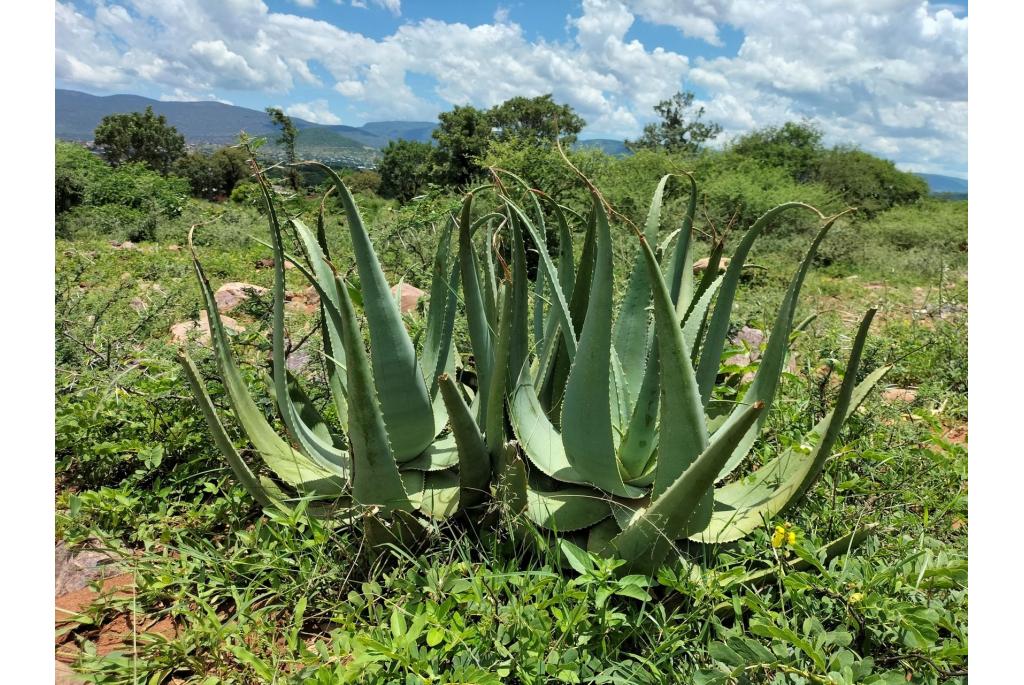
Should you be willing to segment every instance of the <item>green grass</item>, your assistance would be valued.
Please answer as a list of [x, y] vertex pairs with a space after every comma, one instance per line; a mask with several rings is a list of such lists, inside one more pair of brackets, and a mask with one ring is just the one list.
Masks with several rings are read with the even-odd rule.
[[[773, 441], [758, 445], [751, 458], [756, 465], [799, 439], [829, 406], [856, 321], [868, 305], [881, 304], [864, 367], [895, 363], [887, 383], [918, 390], [913, 404], [885, 403], [877, 392], [847, 425], [823, 476], [791, 521], [798, 534], [797, 549], [773, 550], [768, 529], [713, 553], [721, 570], [779, 569], [765, 583], [730, 587], [663, 574], [654, 579], [615, 579], [609, 562], [595, 563], [582, 576], [559, 570], [559, 553], [542, 539], [519, 539], [504, 531], [482, 538], [440, 529], [421, 554], [367, 558], [357, 531], [341, 523], [259, 511], [222, 465], [174, 361], [168, 333], [171, 323], [198, 315], [199, 295], [185, 250], [175, 251], [190, 224], [223, 214], [197, 234], [214, 287], [226, 279], [269, 285], [272, 271], [256, 266], [268, 251], [245, 236], [265, 236], [263, 218], [252, 208], [191, 202], [181, 218], [160, 220], [151, 243], [116, 252], [102, 235], [57, 241], [56, 308], [57, 534], [71, 544], [99, 537], [137, 577], [138, 594], [86, 612], [92, 622], [121, 610], [175, 618], [177, 638], [138, 637], [137, 649], [100, 657], [90, 645], [97, 632], [86, 622], [73, 635], [85, 648], [76, 668], [97, 683], [506, 683], [591, 682], [622, 683], [932, 683], [967, 682], [967, 446], [947, 436], [966, 421], [966, 333], [966, 203], [927, 203], [840, 226], [807, 282], [798, 318], [817, 310], [819, 316], [796, 343], [798, 373], [788, 376], [770, 417]], [[423, 286], [434, 238], [424, 213], [440, 218], [453, 198], [439, 196], [414, 209], [374, 204], [372, 234], [389, 277]], [[750, 260], [762, 266], [744, 286], [733, 321], [767, 329], [806, 236], [780, 230], [761, 241]], [[267, 359], [267, 302], [245, 304], [237, 317], [248, 328], [235, 339], [254, 385]], [[861, 546], [821, 567], [795, 572], [786, 563], [857, 525], [878, 525]], [[327, 226], [336, 255], [347, 255], [344, 233], [335, 222]], [[297, 341], [311, 322], [295, 315], [291, 323]], [[216, 378], [209, 352], [196, 359], [208, 377]], [[289, 271], [289, 288], [304, 287], [296, 271]], [[298, 199], [292, 211], [311, 210]]]

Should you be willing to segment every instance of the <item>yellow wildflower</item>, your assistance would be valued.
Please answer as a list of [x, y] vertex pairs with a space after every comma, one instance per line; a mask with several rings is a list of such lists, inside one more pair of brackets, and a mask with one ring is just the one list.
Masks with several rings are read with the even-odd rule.
[[786, 531], [783, 526], [777, 526], [773, 535], [772, 534], [771, 543], [773, 548], [778, 548], [782, 547], [785, 541]]
[[851, 594], [848, 600], [850, 604], [855, 604], [861, 602], [864, 598], [864, 594], [860, 592], [856, 592]]
[[787, 538], [787, 543], [791, 546], [796, 545], [796, 535], [795, 531], [789, 531]]

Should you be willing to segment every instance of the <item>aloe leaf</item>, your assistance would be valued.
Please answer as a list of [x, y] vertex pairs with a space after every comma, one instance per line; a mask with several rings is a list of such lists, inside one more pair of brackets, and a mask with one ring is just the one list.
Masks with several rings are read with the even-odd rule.
[[[476, 259], [472, 244], [471, 208], [473, 196], [468, 194], [463, 202], [462, 210], [458, 220], [459, 262], [468, 330], [474, 358], [480, 392], [478, 409], [482, 425], [487, 415], [488, 396], [494, 360], [493, 337], [482, 292]], [[490, 249], [489, 244], [485, 249]]]
[[708, 327], [696, 374], [702, 405], [707, 407], [718, 371], [721, 358], [728, 332], [730, 317], [741, 273], [748, 254], [754, 242], [773, 218], [790, 209], [802, 208], [812, 212], [821, 217], [820, 212], [812, 206], [797, 202], [791, 202], [776, 206], [757, 219], [741, 240], [731, 260], [724, 277]]
[[[650, 316], [651, 286], [643, 255], [637, 252], [627, 283], [625, 294], [619, 307], [613, 333], [613, 341], [624, 375], [628, 392], [626, 406], [631, 410], [635, 403], [640, 390], [647, 360], [647, 340]], [[661, 220], [662, 206], [665, 188], [672, 175], [665, 175], [659, 181], [650, 205], [644, 232], [646, 240], [652, 245], [656, 243]]]
[[[572, 320], [577, 328], [582, 327], [589, 302], [594, 270], [597, 244], [596, 234], [597, 230], [595, 210], [592, 209], [585, 223], [586, 229], [580, 259], [577, 269], [569, 307]], [[552, 420], [558, 420], [566, 381], [570, 368], [570, 361], [564, 341], [560, 343], [553, 360], [550, 373], [545, 375], [543, 381], [539, 386], [539, 397]]]
[[553, 490], [547, 490], [530, 484], [526, 491], [526, 514], [529, 519], [541, 527], [557, 532], [565, 533], [588, 528], [609, 517], [611, 513], [607, 500], [601, 491], [582, 487], [563, 487]]
[[525, 465], [513, 443], [505, 443], [501, 459], [501, 467], [496, 482], [495, 494], [497, 499], [508, 513], [512, 515], [518, 514], [524, 511], [527, 505], [527, 475]]
[[[340, 307], [339, 296], [336, 292], [332, 269], [329, 264], [323, 225], [323, 205], [318, 215], [318, 231], [315, 239], [307, 226], [297, 218], [290, 221], [309, 257], [311, 272], [301, 269], [308, 280], [318, 286], [317, 290], [321, 300], [320, 306], [325, 332], [323, 342], [327, 360], [328, 379], [342, 431], [347, 431], [347, 390], [344, 385], [346, 375], [344, 353], [340, 332], [336, 318], [328, 314], [325, 299], [329, 301], [337, 311]], [[301, 267], [301, 262], [292, 261]]]
[[[457, 263], [449, 270], [449, 259], [453, 224], [450, 221], [442, 232], [434, 258], [425, 333], [420, 360], [420, 365], [429, 396], [433, 401], [437, 395], [437, 377], [444, 372], [450, 356], [458, 286], [456, 279], [461, 275]], [[435, 419], [435, 434], [444, 427], [444, 416], [440, 422]]]
[[689, 303], [692, 296], [692, 227], [696, 211], [697, 191], [696, 182], [692, 175], [685, 174], [690, 183], [687, 210], [684, 216], [669, 268], [667, 279], [670, 297], [677, 311]]
[[420, 511], [432, 518], [443, 520], [452, 517], [460, 507], [460, 488], [459, 475], [450, 470], [426, 473], [421, 490], [410, 496]]
[[[333, 432], [320, 412], [316, 407], [303, 389], [295, 376], [290, 372], [286, 370], [286, 376], [289, 400], [297, 412], [298, 419], [322, 442], [326, 445], [332, 445], [339, 450], [343, 450], [344, 444], [343, 438]], [[273, 400], [280, 407], [272, 377], [268, 376], [268, 389]]]
[[487, 409], [485, 429], [485, 437], [491, 459], [493, 476], [498, 477], [497, 466], [504, 453], [504, 426], [506, 391], [508, 384], [507, 370], [512, 333], [512, 297], [503, 286], [498, 293], [501, 311], [498, 323], [498, 335], [495, 347], [493, 372], [489, 388], [483, 389], [487, 394]]
[[199, 404], [215, 442], [235, 476], [252, 497], [263, 507], [272, 507], [285, 511], [290, 509], [282, 502], [285, 494], [278, 489], [265, 486], [239, 455], [218, 416], [215, 408], [198, 371], [189, 355], [182, 348], [178, 360], [184, 369], [186, 377]]
[[875, 310], [869, 310], [858, 330], [835, 408], [814, 427], [804, 442], [808, 446], [803, 449], [790, 449], [767, 463], [748, 477], [715, 489], [715, 509], [707, 528], [692, 539], [707, 543], [721, 543], [739, 539], [783, 511], [802, 496], [820, 473], [845, 420], [864, 400], [872, 389], [891, 367], [882, 367], [869, 374], [860, 384], [856, 384], [856, 376], [868, 330]]
[[455, 438], [452, 434], [437, 438], [423, 453], [413, 459], [403, 463], [401, 467], [402, 472], [412, 470], [427, 472], [431, 472], [451, 469], [460, 463], [458, 447]]
[[[547, 284], [553, 296], [552, 305], [559, 317], [559, 322], [570, 360], [575, 358], [577, 343], [576, 334], [569, 311], [569, 306], [559, 284], [558, 274], [546, 249], [539, 249], [540, 264], [544, 270]], [[505, 206], [509, 209], [511, 219], [518, 219], [516, 223], [526, 230], [536, 245], [543, 247], [546, 243], [524, 211], [509, 199], [504, 197]]]
[[709, 445], [705, 451], [667, 488], [658, 496], [652, 498], [650, 505], [636, 517], [608, 545], [620, 558], [645, 568], [652, 568], [661, 563], [674, 542], [694, 526], [693, 516], [699, 516], [699, 509], [705, 494], [713, 484], [715, 476], [748, 426], [754, 421], [763, 406], [756, 404], [747, 406], [743, 421], [737, 423]]
[[346, 287], [339, 282], [338, 287], [341, 297], [343, 324], [342, 331], [348, 365], [348, 386], [351, 399], [349, 420], [350, 424], [349, 438], [352, 460], [352, 490], [355, 503], [362, 505], [379, 506], [386, 512], [401, 510], [410, 511], [413, 507], [404, 488], [397, 464], [393, 456], [383, 415], [377, 401], [369, 361], [358, 331], [354, 309]]
[[613, 277], [610, 231], [602, 200], [595, 195], [597, 230], [597, 254], [589, 303], [577, 353], [568, 377], [562, 409], [561, 430], [565, 452], [576, 471], [587, 481], [612, 494], [629, 497], [639, 496], [637, 489], [624, 484], [617, 462], [612, 432], [611, 406], [606, 399], [610, 391], [611, 359], [612, 281]]
[[346, 212], [370, 337], [370, 353], [373, 381], [392, 443], [391, 448], [397, 461], [404, 462], [420, 454], [433, 440], [436, 434], [432, 403], [417, 363], [413, 344], [404, 326], [352, 195], [333, 169], [317, 162], [306, 162], [327, 174], [338, 193]]
[[446, 404], [457, 449], [459, 466], [460, 508], [464, 509], [481, 503], [486, 497], [491, 476], [491, 466], [487, 447], [469, 408], [451, 377], [446, 374], [439, 378], [440, 392]]
[[[806, 253], [785, 294], [769, 337], [766, 349], [761, 359], [755, 376], [744, 397], [745, 402], [765, 402], [766, 410], [737, 447], [735, 452], [723, 467], [718, 479], [725, 478], [743, 461], [759, 435], [775, 396], [783, 369], [798, 298], [804, 281], [818, 247], [838, 217], [833, 217], [821, 227]], [[724, 427], [737, 420], [738, 409], [733, 411]]]
[[701, 332], [711, 300], [721, 285], [723, 277], [715, 278], [706, 288], [699, 288], [695, 295], [696, 299], [686, 317], [683, 324], [683, 334], [684, 342], [692, 360], [693, 352], [699, 348]]
[[192, 255], [193, 265], [204, 301], [210, 326], [212, 346], [232, 410], [246, 435], [269, 468], [282, 480], [300, 491], [326, 495], [339, 495], [346, 489], [349, 470], [338, 465], [322, 466], [303, 453], [293, 449], [278, 435], [253, 400], [232, 355], [229, 337], [223, 326], [212, 289], [197, 256], [190, 231], [188, 243]]
[[613, 517], [609, 517], [593, 526], [588, 532], [586, 548], [589, 553], [596, 554], [601, 550], [605, 549], [610, 541], [620, 532], [619, 526]]
[[277, 400], [281, 418], [288, 432], [317, 464], [324, 468], [338, 467], [346, 470], [349, 465], [348, 455], [334, 446], [332, 441], [323, 441], [312, 428], [303, 421], [299, 408], [293, 405], [288, 389], [285, 360], [284, 283], [284, 265], [285, 257], [281, 229], [269, 186], [263, 174], [257, 174], [257, 180], [267, 206], [274, 261], [272, 332], [272, 350], [274, 393]]
[[708, 264], [694, 293], [693, 298], [689, 305], [687, 316], [701, 297], [720, 277], [718, 273], [724, 251], [724, 240], [720, 238], [714, 241], [708, 259]]
[[647, 334], [646, 349], [648, 350], [647, 361], [638, 394], [635, 399], [625, 432], [618, 449], [618, 457], [627, 483], [640, 487], [639, 483], [634, 482], [648, 463], [657, 444], [658, 413], [660, 401], [660, 365], [656, 338], [654, 334], [655, 328], [651, 324]]
[[[641, 238], [640, 247], [645, 258], [652, 284], [660, 375], [660, 435], [658, 449], [658, 465], [652, 493], [655, 498], [680, 476], [708, 445], [708, 438], [695, 378], [671, 296], [651, 247], [645, 239]], [[706, 503], [710, 507], [710, 488]]]
[[543, 473], [554, 479], [567, 483], [586, 484], [587, 480], [570, 462], [566, 454], [561, 436], [551, 423], [539, 401], [529, 370], [524, 368], [509, 397], [508, 414], [514, 432], [524, 453], [531, 463]]

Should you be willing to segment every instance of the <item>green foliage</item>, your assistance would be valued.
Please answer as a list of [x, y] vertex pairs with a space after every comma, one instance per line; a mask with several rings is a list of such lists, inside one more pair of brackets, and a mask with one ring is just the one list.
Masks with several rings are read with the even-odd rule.
[[[703, 207], [720, 231], [727, 226], [739, 227], [750, 224], [770, 209], [792, 197], [799, 197], [826, 212], [839, 211], [843, 205], [834, 192], [823, 184], [797, 182], [784, 167], [771, 166], [730, 153], [702, 156], [695, 164], [695, 174], [702, 178]], [[808, 230], [812, 222], [811, 216], [790, 216], [778, 223], [790, 230]]]
[[56, 214], [60, 214], [85, 201], [87, 191], [94, 181], [109, 172], [111, 168], [98, 157], [78, 144], [57, 141], [55, 147], [55, 198]]
[[551, 146], [556, 137], [562, 139], [563, 145], [570, 146], [586, 123], [569, 105], [554, 103], [551, 93], [533, 98], [514, 97], [490, 109], [487, 114], [488, 118], [497, 138], [502, 141], [516, 141], [523, 146]]
[[730, 149], [734, 154], [758, 161], [763, 165], [785, 169], [798, 182], [807, 182], [813, 179], [817, 172], [819, 163], [824, 151], [822, 143], [823, 131], [812, 122], [787, 122], [777, 127], [770, 126], [759, 129], [739, 137], [730, 145]]
[[379, 190], [381, 195], [406, 202], [422, 192], [431, 178], [434, 149], [431, 144], [417, 141], [398, 140], [389, 142], [383, 151], [381, 160], [378, 166], [378, 172], [380, 177]]
[[[284, 149], [285, 161], [289, 164], [293, 164], [297, 161], [296, 150], [296, 143], [298, 136], [298, 130], [294, 125], [291, 119], [279, 108], [268, 107], [265, 111], [275, 125], [281, 127], [281, 135], [276, 142]], [[296, 168], [289, 166], [287, 172], [289, 182], [293, 190], [297, 191], [299, 187], [299, 175]]]
[[439, 182], [452, 186], [462, 186], [467, 184], [483, 170], [478, 161], [485, 153], [491, 137], [491, 123], [486, 112], [470, 106], [456, 106], [453, 110], [439, 114], [439, 124], [432, 134], [437, 146], [434, 156], [435, 177]]
[[818, 168], [817, 179], [839, 195], [846, 204], [856, 207], [869, 217], [897, 205], [911, 203], [928, 196], [928, 187], [925, 181], [911, 173], [899, 171], [891, 161], [882, 159], [863, 151], [853, 148], [836, 148], [824, 154]]
[[641, 149], [664, 150], [668, 152], [693, 154], [699, 152], [705, 143], [716, 138], [723, 128], [717, 123], [701, 121], [705, 111], [703, 105], [691, 113], [695, 95], [689, 91], [677, 93], [671, 98], [656, 105], [654, 109], [662, 121], [645, 125], [641, 138], [635, 141], [627, 141], [627, 147], [634, 151]]
[[382, 178], [379, 171], [369, 170], [359, 170], [346, 174], [344, 177], [346, 183], [351, 190], [355, 193], [368, 193], [375, 194], [379, 191], [382, 184]]
[[165, 216], [174, 216], [180, 213], [189, 190], [186, 180], [173, 176], [163, 176], [151, 171], [142, 164], [128, 163], [114, 169], [109, 173], [101, 176], [88, 188], [85, 203], [96, 206], [111, 204], [145, 211], [156, 210]]
[[115, 166], [127, 163], [141, 163], [162, 174], [168, 173], [174, 161], [185, 154], [185, 138], [172, 126], [167, 125], [166, 116], [154, 114], [151, 107], [147, 107], [144, 113], [117, 114], [105, 116], [94, 132], [94, 143], [103, 150], [103, 154], [109, 163]]
[[237, 184], [249, 176], [248, 158], [244, 150], [235, 146], [219, 148], [212, 153], [192, 152], [178, 159], [173, 166], [174, 174], [187, 180], [193, 197], [209, 199], [230, 195]]

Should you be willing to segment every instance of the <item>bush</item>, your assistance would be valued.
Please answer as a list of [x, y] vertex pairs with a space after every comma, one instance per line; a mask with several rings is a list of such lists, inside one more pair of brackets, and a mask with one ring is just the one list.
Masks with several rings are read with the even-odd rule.
[[354, 193], [368, 192], [376, 194], [380, 188], [382, 181], [381, 175], [375, 171], [369, 170], [359, 170], [345, 176], [344, 179], [347, 186]]
[[146, 211], [156, 210], [161, 214], [168, 217], [178, 216], [182, 209], [189, 192], [188, 182], [176, 176], [162, 176], [139, 163], [127, 163], [96, 179], [87, 190], [85, 203], [96, 206], [111, 204]]
[[84, 202], [87, 190], [95, 181], [111, 171], [110, 167], [101, 159], [80, 145], [58, 141], [55, 146], [55, 210], [58, 215]]
[[[704, 211], [720, 230], [731, 223], [738, 229], [744, 229], [771, 208], [788, 201], [800, 201], [811, 205], [826, 213], [839, 210], [842, 206], [835, 194], [822, 184], [796, 182], [785, 168], [769, 166], [731, 153], [719, 153], [705, 156], [698, 160], [695, 172], [702, 186]], [[786, 221], [787, 230], [804, 230], [817, 223], [811, 214], [788, 214]]]
[[871, 217], [880, 212], [898, 205], [914, 202], [929, 195], [927, 182], [913, 174], [899, 171], [892, 162], [853, 148], [835, 148], [822, 156], [816, 178], [841, 197], [844, 203], [858, 208], [863, 216]]
[[102, 238], [119, 242], [127, 240], [134, 242], [153, 239], [156, 227], [160, 219], [159, 214], [115, 204], [108, 204], [99, 206], [88, 205], [76, 207], [58, 217], [56, 224], [56, 237], [67, 239]]

